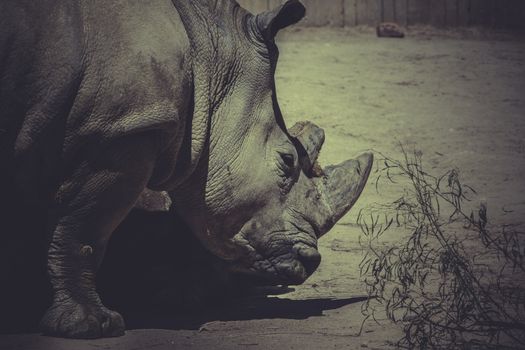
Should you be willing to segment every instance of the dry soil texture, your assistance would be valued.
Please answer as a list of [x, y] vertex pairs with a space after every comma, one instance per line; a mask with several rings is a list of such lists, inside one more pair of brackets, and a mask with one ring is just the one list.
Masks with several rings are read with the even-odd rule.
[[[521, 222], [524, 210], [525, 170], [525, 42], [519, 38], [464, 36], [457, 33], [409, 32], [405, 39], [377, 39], [371, 31], [315, 30], [287, 31], [280, 39], [281, 56], [276, 78], [280, 103], [289, 127], [298, 120], [309, 119], [325, 129], [327, 138], [321, 157], [322, 164], [338, 163], [368, 148], [400, 158], [398, 142], [413, 145], [422, 152], [428, 171], [438, 174], [457, 166], [464, 181], [475, 187], [488, 204], [489, 212], [496, 221]], [[366, 188], [356, 206], [319, 244], [323, 259], [319, 269], [305, 284], [286, 294], [236, 301], [226, 307], [230, 312], [217, 310], [184, 327], [165, 319], [136, 325], [121, 338], [86, 341], [76, 341], [46, 338], [36, 335], [0, 336], [0, 349], [214, 349], [387, 349], [401, 334], [399, 327], [386, 321], [366, 323], [361, 335], [357, 335], [363, 319], [360, 310], [365, 289], [360, 281], [358, 265], [363, 253], [358, 244], [360, 231], [355, 223], [357, 210], [365, 205], [394, 198], [399, 188], [382, 186], [378, 194], [373, 185]], [[388, 244], [398, 244], [403, 235], [385, 237]]]

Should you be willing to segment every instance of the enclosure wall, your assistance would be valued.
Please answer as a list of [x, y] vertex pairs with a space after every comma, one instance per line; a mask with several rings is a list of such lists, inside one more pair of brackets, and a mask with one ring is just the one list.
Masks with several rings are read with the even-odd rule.
[[[301, 0], [307, 8], [307, 18], [301, 23], [306, 26], [332, 26], [336, 27], [364, 25], [375, 25], [380, 22], [396, 22], [402, 25], [414, 25], [419, 24], [432, 25], [438, 27], [454, 27], [477, 26], [496, 28], [525, 29], [525, 0]], [[238, 0], [240, 4], [255, 13], [270, 9], [283, 2], [283, 0]]]

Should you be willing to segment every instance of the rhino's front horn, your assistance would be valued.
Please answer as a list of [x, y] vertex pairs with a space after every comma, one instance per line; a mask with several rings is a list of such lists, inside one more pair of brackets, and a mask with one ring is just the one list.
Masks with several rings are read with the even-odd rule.
[[331, 210], [331, 217], [327, 220], [326, 225], [321, 231], [322, 234], [326, 233], [332, 226], [350, 210], [357, 200], [365, 186], [371, 170], [373, 162], [373, 157], [372, 153], [364, 153], [355, 159], [351, 159], [337, 165], [329, 166], [324, 169], [325, 175], [322, 180], [321, 190], [325, 197]]
[[311, 176], [322, 175], [320, 174], [316, 174], [314, 165], [315, 165], [325, 139], [325, 134], [323, 129], [308, 121], [302, 121], [297, 123], [289, 129], [289, 134], [295, 139], [296, 147], [298, 151], [300, 159], [300, 163], [306, 175]]

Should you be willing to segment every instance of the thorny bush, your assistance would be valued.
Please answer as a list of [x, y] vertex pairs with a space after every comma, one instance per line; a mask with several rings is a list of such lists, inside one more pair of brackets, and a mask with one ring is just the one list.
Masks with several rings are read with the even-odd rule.
[[[525, 280], [525, 236], [518, 226], [508, 224], [494, 225], [489, 223], [486, 203], [475, 201], [477, 194], [472, 188], [460, 182], [459, 171], [455, 168], [440, 176], [434, 176], [424, 171], [421, 151], [408, 151], [401, 145], [403, 159], [397, 160], [382, 155], [381, 166], [377, 171], [376, 188], [380, 193], [381, 184], [401, 186], [403, 195], [389, 204], [374, 204], [360, 211], [357, 221], [364, 235], [361, 244], [367, 253], [360, 264], [361, 275], [366, 284], [369, 297], [362, 310], [365, 320], [376, 319], [379, 310], [386, 311], [387, 318], [403, 327], [403, 337], [396, 344], [401, 348], [442, 349], [525, 348], [525, 292], [523, 284]], [[396, 229], [406, 231], [402, 242], [388, 247], [382, 241], [384, 233]]]

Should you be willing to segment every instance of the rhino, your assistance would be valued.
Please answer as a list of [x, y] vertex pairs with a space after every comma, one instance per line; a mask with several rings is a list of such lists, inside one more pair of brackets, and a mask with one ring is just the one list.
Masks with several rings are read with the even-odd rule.
[[121, 314], [106, 308], [96, 290], [96, 277], [111, 236], [145, 191], [168, 194], [171, 205], [205, 249], [226, 264], [231, 272], [252, 276], [273, 284], [290, 285], [303, 283], [321, 263], [316, 242], [352, 207], [363, 189], [373, 164], [370, 152], [332, 167], [321, 168], [316, 160], [324, 140], [324, 131], [309, 122], [287, 129], [277, 101], [274, 77], [279, 54], [274, 38], [280, 30], [299, 21], [306, 13], [300, 1], [290, 0], [269, 11], [254, 16], [232, 0], [179, 0], [51, 1], [4, 0], [0, 4], [0, 162], [0, 217], [3, 237], [18, 235], [16, 227], [38, 222], [44, 229], [32, 238], [46, 245], [45, 265], [53, 297], [39, 325], [45, 335], [74, 338], [120, 337], [126, 328]]

